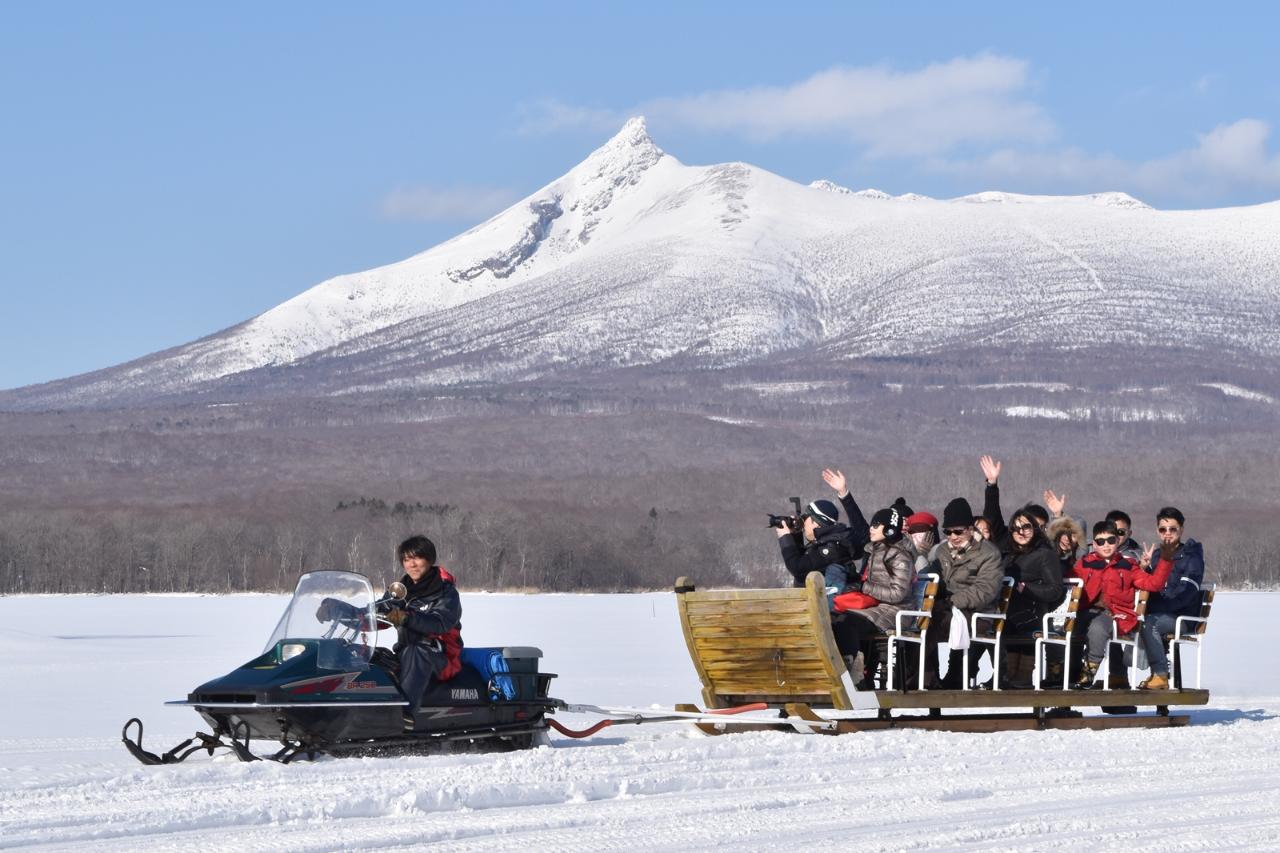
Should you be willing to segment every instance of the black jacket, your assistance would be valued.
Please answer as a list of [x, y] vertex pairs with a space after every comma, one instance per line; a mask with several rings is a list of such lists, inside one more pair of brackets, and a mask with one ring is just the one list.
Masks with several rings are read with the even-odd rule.
[[795, 533], [778, 539], [783, 560], [788, 572], [793, 576], [793, 586], [803, 587], [807, 576], [812, 571], [822, 572], [829, 565], [835, 562], [851, 568], [855, 558], [849, 543], [850, 530], [846, 525], [837, 523], [817, 528], [815, 532], [815, 541], [807, 546], [802, 546], [800, 534]]
[[848, 546], [854, 560], [860, 557], [866, 552], [866, 546], [870, 544], [869, 531], [869, 525], [860, 508], [849, 492], [839, 498], [840, 502], [848, 520]]
[[402, 655], [411, 648], [425, 654], [434, 670], [438, 672], [446, 667], [448, 656], [443, 637], [452, 633], [460, 645], [460, 621], [462, 609], [459, 595], [451, 575], [445, 570], [435, 568], [416, 584], [406, 575], [401, 579], [408, 589], [405, 604], [406, 617], [397, 630], [396, 653]]
[[1031, 549], [1021, 553], [1011, 550], [1004, 555], [1004, 575], [1014, 578], [1015, 586], [1008, 610], [1008, 631], [1025, 635], [1040, 629], [1043, 616], [1057, 607], [1064, 598], [1062, 566], [1054, 549], [1038, 534]]

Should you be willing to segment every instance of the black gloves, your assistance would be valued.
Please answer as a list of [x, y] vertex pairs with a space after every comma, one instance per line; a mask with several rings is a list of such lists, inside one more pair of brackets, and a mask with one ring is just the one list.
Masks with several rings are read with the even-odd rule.
[[407, 611], [400, 608], [392, 608], [385, 614], [384, 618], [393, 625], [398, 628], [401, 626], [407, 617]]
[[339, 610], [337, 606], [338, 602], [331, 598], [325, 598], [322, 601], [315, 614], [317, 621], [324, 622], [331, 621], [337, 617]]

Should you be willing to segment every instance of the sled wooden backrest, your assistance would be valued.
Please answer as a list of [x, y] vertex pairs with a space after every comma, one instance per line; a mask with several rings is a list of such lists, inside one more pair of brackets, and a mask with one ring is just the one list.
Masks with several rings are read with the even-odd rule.
[[1200, 613], [1201, 619], [1205, 620], [1196, 624], [1195, 633], [1201, 635], [1206, 632], [1207, 622], [1211, 612], [1215, 593], [1215, 588], [1212, 586], [1202, 590], [1202, 603]]
[[1080, 583], [1074, 583], [1069, 585], [1069, 590], [1068, 595], [1069, 599], [1066, 611], [1066, 616], [1063, 626], [1063, 634], [1073, 633], [1079, 609], [1083, 594], [1083, 585]]
[[707, 708], [723, 708], [754, 702], [784, 703], [799, 702], [842, 709], [851, 708], [846, 681], [849, 676], [832, 634], [829, 608], [821, 573], [810, 573], [803, 588], [752, 590], [696, 590], [691, 580], [681, 577], [675, 587], [678, 611], [689, 654], [703, 685], [703, 702]]
[[[932, 615], [941, 584], [940, 580], [933, 574], [924, 591], [920, 610]], [[917, 617], [915, 629], [907, 629], [906, 633], [918, 636], [929, 627], [933, 615]]]

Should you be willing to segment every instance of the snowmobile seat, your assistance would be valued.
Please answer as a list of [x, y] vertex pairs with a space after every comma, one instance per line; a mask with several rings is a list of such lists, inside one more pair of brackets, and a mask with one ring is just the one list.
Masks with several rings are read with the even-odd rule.
[[686, 643], [695, 668], [703, 684], [703, 701], [707, 708], [724, 708], [762, 701], [776, 706], [796, 702], [840, 709], [854, 708], [850, 695], [854, 685], [834, 640], [822, 573], [811, 572], [802, 588], [698, 591], [688, 578], [678, 578], [675, 589], [677, 606]]

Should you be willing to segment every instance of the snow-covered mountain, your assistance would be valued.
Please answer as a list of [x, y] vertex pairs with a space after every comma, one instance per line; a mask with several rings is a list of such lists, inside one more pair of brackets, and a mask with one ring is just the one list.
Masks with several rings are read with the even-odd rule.
[[1081, 347], [1121, 345], [1131, 352], [1153, 343], [1236, 357], [1280, 357], [1280, 203], [1220, 210], [1157, 211], [1121, 192], [1053, 198], [990, 191], [947, 201], [868, 190], [853, 192], [827, 181], [801, 185], [742, 162], [691, 167], [660, 150], [638, 117], [572, 170], [488, 221], [436, 247], [398, 263], [326, 281], [253, 319], [204, 339], [106, 370], [0, 395], [0, 406], [12, 408], [125, 403], [228, 387], [329, 393], [527, 379], [563, 370], [668, 363], [726, 366], [810, 351], [827, 360], [944, 353], [953, 348], [983, 346]]

